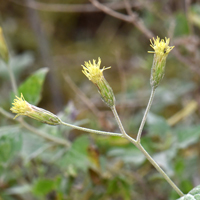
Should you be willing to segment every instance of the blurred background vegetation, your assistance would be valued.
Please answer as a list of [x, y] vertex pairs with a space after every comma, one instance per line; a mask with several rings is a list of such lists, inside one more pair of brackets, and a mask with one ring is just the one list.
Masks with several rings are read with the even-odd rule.
[[[56, 113], [66, 122], [101, 130], [119, 132], [117, 125], [111, 112], [101, 100], [96, 88], [81, 72], [83, 62], [101, 57], [103, 66], [113, 66], [103, 74], [112, 87], [116, 96], [118, 111], [125, 128], [130, 135], [135, 138], [149, 97], [151, 88], [149, 83], [150, 71], [153, 59], [153, 54], [147, 54], [151, 49], [149, 39], [158, 36], [162, 38], [171, 37], [170, 45], [176, 46], [169, 55], [167, 61], [165, 77], [157, 90], [154, 102], [142, 135], [142, 144], [185, 194], [195, 186], [200, 184], [200, 127], [199, 123], [200, 117], [199, 107], [200, 99], [200, 49], [200, 2], [196, 0], [101, 0], [100, 3], [112, 9], [108, 14], [94, 6], [96, 1], [80, 0], [0, 0], [0, 22], [10, 51], [11, 59], [10, 64], [15, 76], [19, 90], [29, 102]], [[78, 200], [127, 200], [131, 199], [154, 200], [175, 199], [179, 197], [168, 184], [134, 146], [124, 139], [115, 137], [110, 137], [85, 133], [65, 127], [44, 125], [31, 119], [24, 118], [31, 126], [52, 136], [68, 140], [71, 144], [70, 148], [58, 143], [46, 140], [23, 127], [19, 122], [8, 118], [0, 112], [0, 200]], [[4, 63], [0, 61], [0, 107], [9, 112], [14, 97], [7, 68]], [[111, 16], [115, 12], [123, 14], [124, 20]]]

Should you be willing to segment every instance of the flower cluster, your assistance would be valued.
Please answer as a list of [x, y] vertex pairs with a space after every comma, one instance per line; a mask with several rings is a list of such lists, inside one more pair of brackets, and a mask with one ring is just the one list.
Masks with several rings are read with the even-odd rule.
[[45, 123], [51, 125], [57, 125], [61, 124], [61, 120], [55, 115], [52, 113], [48, 111], [30, 104], [25, 100], [22, 94], [21, 93], [21, 97], [17, 97], [16, 95], [16, 99], [14, 99], [13, 107], [10, 109], [12, 112], [17, 114], [14, 118], [14, 119], [19, 116], [22, 115], [24, 115], [39, 121], [43, 123]]
[[85, 65], [82, 65], [83, 69], [82, 71], [90, 81], [91, 81], [96, 85], [101, 96], [103, 101], [110, 107], [114, 106], [115, 104], [115, 99], [114, 94], [112, 89], [108, 83], [105, 79], [103, 75], [103, 71], [112, 67], [106, 67], [108, 68], [102, 67], [104, 68], [100, 69], [101, 60], [102, 59], [98, 58], [98, 62], [97, 64], [95, 60], [94, 59], [92, 64], [91, 61], [87, 62], [85, 62]]
[[160, 39], [158, 36], [157, 39], [154, 39], [153, 37], [153, 43], [151, 39], [150, 42], [150, 46], [155, 50], [153, 51], [148, 51], [148, 53], [154, 53], [154, 58], [151, 71], [151, 75], [150, 82], [153, 89], [157, 88], [162, 79], [163, 79], [165, 70], [166, 60], [167, 57], [169, 53], [174, 47], [175, 46], [169, 46], [170, 39], [165, 38], [165, 40], [163, 39], [160, 40]]
[[[164, 76], [165, 66], [167, 57], [169, 53], [175, 46], [169, 46], [170, 38], [160, 39], [158, 36], [156, 39], [150, 40], [150, 46], [155, 50], [148, 53], [154, 53], [154, 58], [152, 67], [151, 71], [151, 75], [150, 82], [153, 89], [157, 88], [157, 87]], [[109, 67], [100, 69], [101, 61], [100, 57], [97, 63], [94, 59], [92, 64], [90, 60], [83, 65], [82, 64], [83, 69], [82, 71], [85, 76], [96, 85], [103, 101], [110, 107], [115, 106], [115, 97], [112, 89], [106, 80], [103, 75], [103, 71], [112, 67]], [[10, 109], [12, 112], [17, 114], [14, 119], [20, 115], [24, 115], [35, 119], [41, 122], [46, 123], [52, 125], [56, 125], [61, 124], [61, 120], [57, 116], [50, 112], [30, 104], [25, 100], [21, 93], [21, 97], [16, 97], [13, 104], [13, 107]], [[1, 27], [0, 30], [0, 57], [1, 55], [1, 50], [5, 43], [3, 37]]]
[[99, 56], [98, 61], [96, 64], [96, 60], [93, 59], [93, 63], [92, 65], [91, 61], [87, 62], [85, 62], [85, 66], [83, 65], [82, 64], [83, 69], [82, 71], [88, 79], [94, 83], [95, 84], [96, 84], [101, 81], [104, 77], [103, 76], [103, 71], [107, 69], [112, 68], [110, 67], [105, 68], [105, 65], [101, 70], [100, 68], [101, 60]]
[[26, 101], [25, 100], [22, 94], [21, 93], [21, 97], [17, 97], [17, 95], [15, 100], [14, 98], [14, 103], [12, 103], [13, 107], [10, 109], [12, 112], [17, 114], [14, 118], [14, 119], [21, 115], [27, 115], [31, 113], [32, 111], [33, 113], [33, 109], [31, 108], [31, 104], [30, 104]]
[[164, 54], [168, 54], [174, 47], [175, 46], [169, 46], [170, 38], [166, 38], [165, 36], [165, 40], [163, 39], [160, 40], [160, 39], [157, 35], [157, 39], [154, 39], [153, 37], [153, 43], [151, 39], [150, 40], [150, 44], [151, 42], [150, 46], [155, 50], [153, 51], [148, 51], [148, 53], [153, 53], [163, 56]]

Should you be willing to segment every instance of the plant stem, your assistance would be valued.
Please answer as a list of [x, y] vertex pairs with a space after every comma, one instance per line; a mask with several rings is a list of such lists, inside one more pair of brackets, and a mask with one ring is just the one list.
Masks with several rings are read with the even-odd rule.
[[145, 156], [149, 161], [156, 169], [164, 178], [172, 187], [180, 196], [184, 196], [183, 192], [179, 189], [176, 185], [169, 177], [160, 167], [155, 161], [148, 153], [139, 142], [138, 144], [137, 142], [136, 146]]
[[13, 115], [6, 111], [1, 107], [0, 108], [0, 113], [5, 116], [5, 117], [9, 119], [13, 119], [15, 117]]
[[116, 110], [115, 106], [114, 106], [112, 107], [111, 108], [111, 109], [113, 113], [118, 125], [120, 130], [124, 137], [128, 139], [128, 140], [134, 144], [136, 144], [136, 140], [129, 136], [126, 132], [123, 126]]
[[151, 93], [148, 104], [145, 111], [143, 118], [141, 122], [137, 136], [136, 142], [139, 144], [140, 142], [141, 136], [143, 129], [144, 126], [147, 118], [148, 113], [151, 107], [155, 94], [155, 88], [152, 88]]
[[[139, 139], [137, 141], [132, 138], [126, 133], [116, 110], [115, 106], [114, 105], [111, 109], [114, 115], [120, 129], [120, 130], [124, 136], [126, 138], [136, 146], [145, 156], [149, 161], [156, 169], [164, 178], [173, 188], [180, 196], [183, 196], [184, 194], [182, 192], [169, 177], [159, 166], [154, 160], [142, 146]], [[151, 103], [152, 103], [155, 92], [155, 90], [152, 90], [151, 96], [145, 113], [144, 115], [147, 116], [148, 110], [150, 109]], [[143, 126], [141, 126], [141, 132], [146, 120], [146, 117], [143, 117]]]
[[7, 66], [9, 74], [11, 81], [11, 83], [13, 91], [15, 94], [16, 96], [18, 94], [17, 90], [17, 86], [15, 78], [12, 70], [8, 62]]
[[86, 132], [105, 135], [115, 136], [119, 136], [123, 137], [123, 134], [119, 133], [117, 133], [102, 131], [96, 130], [82, 127], [70, 124], [65, 122], [61, 122], [61, 124], [72, 128], [75, 129], [80, 130]]

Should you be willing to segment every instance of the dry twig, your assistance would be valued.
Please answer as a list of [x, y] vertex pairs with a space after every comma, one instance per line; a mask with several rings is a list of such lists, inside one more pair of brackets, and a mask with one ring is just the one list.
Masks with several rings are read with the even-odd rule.
[[[31, 2], [29, 5], [25, 4], [21, 1], [15, 0], [9, 0], [12, 2], [18, 5], [27, 7], [38, 10], [42, 11], [55, 12], [67, 12], [74, 13], [93, 12], [100, 12], [102, 11], [89, 4], [56, 4], [37, 2]], [[123, 2], [114, 2], [112, 3], [105, 3], [104, 5], [114, 10], [124, 9], [125, 7]], [[140, 7], [140, 2], [137, 2], [131, 1], [130, 4], [131, 7], [138, 8]]]
[[131, 16], [122, 14], [111, 9], [104, 5], [100, 3], [96, 0], [90, 0], [91, 3], [97, 8], [101, 10], [107, 14], [119, 19], [120, 19], [127, 22], [131, 23], [136, 26], [136, 28], [140, 30], [148, 39], [153, 37], [154, 35], [151, 31], [147, 29], [143, 22], [137, 15], [137, 14], [131, 11], [132, 15]]

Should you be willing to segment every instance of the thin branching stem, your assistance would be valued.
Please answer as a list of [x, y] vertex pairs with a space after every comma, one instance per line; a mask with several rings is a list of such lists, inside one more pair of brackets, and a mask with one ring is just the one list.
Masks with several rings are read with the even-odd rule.
[[183, 192], [182, 192], [170, 178], [161, 168], [155, 161], [148, 153], [139, 142], [138, 144], [137, 142], [136, 146], [145, 156], [149, 161], [156, 169], [164, 178], [172, 187], [180, 196], [184, 196]]
[[86, 132], [98, 134], [104, 135], [115, 136], [119, 136], [123, 137], [124, 136], [120, 133], [117, 133], [102, 131], [91, 129], [78, 126], [70, 124], [65, 122], [61, 122], [61, 124], [72, 128], [75, 129], [80, 130]]
[[[22, 1], [12, 0], [8, 0], [11, 1], [11, 2], [21, 6], [27, 7], [41, 11], [56, 12], [62, 12], [75, 13], [100, 12], [102, 11], [96, 8], [93, 5], [89, 4], [68, 4], [48, 3], [44, 3], [37, 1], [31, 1], [28, 6], [27, 4], [26, 4]], [[125, 8], [125, 6], [123, 2], [118, 1], [114, 2], [110, 2], [102, 4], [114, 10], [120, 10]], [[130, 6], [135, 8], [139, 8], [141, 5], [141, 3], [140, 2], [136, 2], [133, 0], [130, 2]]]
[[107, 14], [116, 18], [133, 24], [139, 30], [148, 38], [152, 38], [154, 35], [145, 25], [141, 18], [139, 18], [137, 14], [133, 12], [131, 16], [127, 15], [117, 12], [101, 3], [97, 0], [90, 0], [91, 3], [97, 8]]
[[124, 137], [128, 139], [128, 140], [134, 144], [136, 144], [136, 143], [135, 139], [134, 139], [127, 134], [124, 128], [117, 112], [115, 106], [111, 107], [111, 109], [113, 113], [115, 118], [120, 130]]
[[[170, 178], [161, 168], [155, 161], [148, 153], [143, 147], [140, 142], [140, 140], [137, 140], [137, 141], [129, 136], [126, 132], [123, 126], [116, 110], [115, 106], [114, 105], [111, 109], [113, 113], [118, 124], [119, 128], [121, 132], [124, 136], [126, 138], [136, 146], [145, 156], [149, 161], [163, 177], [172, 187], [180, 196], [181, 196], [185, 195], [183, 193]], [[151, 106], [155, 92], [155, 90], [152, 90], [151, 96], [145, 113], [143, 118], [143, 122], [141, 128], [141, 133], [144, 126], [148, 112]]]
[[143, 118], [141, 122], [137, 136], [136, 142], [139, 144], [140, 142], [142, 132], [147, 118], [148, 113], [151, 107], [155, 94], [155, 88], [152, 88], [151, 94], [149, 100], [148, 104], [145, 111]]

